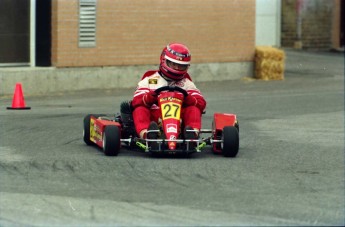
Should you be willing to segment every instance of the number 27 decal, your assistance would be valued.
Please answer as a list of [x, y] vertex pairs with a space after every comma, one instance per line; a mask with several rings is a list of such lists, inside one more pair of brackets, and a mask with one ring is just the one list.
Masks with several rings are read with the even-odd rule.
[[167, 103], [162, 105], [162, 114], [163, 120], [166, 119], [172, 118], [175, 119], [180, 119], [180, 115], [181, 105], [174, 103]]

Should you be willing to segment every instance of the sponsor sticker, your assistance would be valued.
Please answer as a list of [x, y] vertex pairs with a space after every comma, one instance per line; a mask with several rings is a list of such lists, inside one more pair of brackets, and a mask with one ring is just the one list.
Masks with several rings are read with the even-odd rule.
[[167, 124], [167, 132], [170, 133], [177, 133], [177, 125], [175, 124]]
[[158, 82], [158, 80], [156, 79], [149, 79], [149, 84], [157, 84]]

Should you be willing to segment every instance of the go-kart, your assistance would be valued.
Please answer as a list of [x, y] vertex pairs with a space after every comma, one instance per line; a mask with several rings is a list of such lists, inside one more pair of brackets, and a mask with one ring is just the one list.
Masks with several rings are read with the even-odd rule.
[[[239, 149], [239, 125], [235, 114], [225, 113], [214, 113], [212, 125], [212, 129], [202, 129], [200, 130], [198, 139], [187, 139], [183, 137], [184, 128], [181, 118], [181, 114], [184, 98], [189, 94], [183, 89], [176, 86], [165, 86], [155, 90], [158, 96], [158, 105], [161, 111], [161, 124], [159, 124], [159, 129], [153, 130], [148, 130], [147, 134], [156, 133], [162, 135], [158, 138], [154, 139], [142, 139], [136, 133], [132, 116], [132, 107], [130, 101], [125, 101], [121, 103], [120, 112], [114, 116], [109, 116], [102, 114], [88, 114], [84, 119], [84, 131], [83, 136], [84, 142], [88, 145], [96, 145], [102, 148], [106, 156], [116, 156], [122, 147], [126, 146], [130, 149], [139, 150], [149, 153], [155, 154], [159, 153], [176, 154], [182, 153], [189, 154], [202, 151], [207, 145], [211, 145], [213, 153], [217, 154], [221, 154], [226, 157], [235, 157]], [[202, 137], [207, 133], [208, 137]]]

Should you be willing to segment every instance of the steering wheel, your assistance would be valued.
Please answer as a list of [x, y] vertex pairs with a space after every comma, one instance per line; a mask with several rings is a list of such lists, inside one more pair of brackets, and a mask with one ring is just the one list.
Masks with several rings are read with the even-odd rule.
[[176, 86], [164, 86], [162, 87], [161, 87], [155, 90], [154, 92], [158, 95], [163, 91], [169, 91], [171, 92], [176, 91], [181, 93], [185, 96], [183, 97], [187, 97], [188, 95], [187, 91], [180, 87]]

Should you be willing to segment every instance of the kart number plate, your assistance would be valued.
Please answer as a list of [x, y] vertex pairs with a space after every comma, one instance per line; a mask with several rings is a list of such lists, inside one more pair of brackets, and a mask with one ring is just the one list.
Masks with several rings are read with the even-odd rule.
[[173, 119], [180, 120], [181, 105], [177, 103], [171, 102], [166, 103], [162, 104], [161, 109], [162, 107], [162, 116], [163, 120], [168, 119]]

